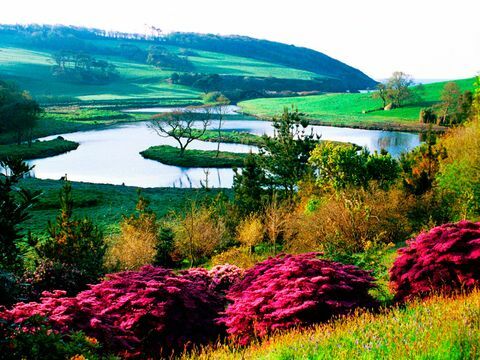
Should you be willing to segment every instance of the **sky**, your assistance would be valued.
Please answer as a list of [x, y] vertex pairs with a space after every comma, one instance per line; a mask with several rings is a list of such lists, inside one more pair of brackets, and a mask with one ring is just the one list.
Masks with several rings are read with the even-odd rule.
[[144, 32], [147, 26], [156, 26], [165, 31], [178, 31], [208, 33], [227, 35], [232, 34], [244, 35], [312, 48], [357, 68], [376, 79], [385, 79], [394, 71], [403, 71], [418, 79], [449, 79], [470, 77], [480, 73], [480, 0], [288, 0], [244, 0], [240, 1], [220, 0], [137, 0], [133, 1], [115, 0], [0, 0], [0, 24], [26, 24], [30, 23], [75, 25], [130, 32]]

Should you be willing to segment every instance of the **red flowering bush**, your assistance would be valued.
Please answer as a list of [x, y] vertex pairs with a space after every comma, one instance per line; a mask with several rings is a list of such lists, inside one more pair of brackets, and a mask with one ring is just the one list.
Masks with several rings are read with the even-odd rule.
[[52, 293], [46, 293], [39, 303], [19, 303], [13, 309], [0, 312], [0, 317], [18, 323], [26, 321], [33, 315], [39, 315], [47, 318], [53, 329], [64, 332], [81, 330], [87, 335], [98, 339], [108, 350], [127, 357], [143, 356], [152, 357], [168, 356], [173, 350], [181, 350], [194, 343], [204, 343], [215, 338], [222, 332], [222, 328], [215, 320], [223, 309], [223, 303], [216, 293], [210, 290], [206, 281], [195, 281], [183, 276], [178, 276], [166, 269], [150, 266], [146, 266], [138, 271], [129, 271], [109, 275], [108, 279], [73, 297], [65, 297], [65, 291], [56, 291]]
[[297, 326], [307, 325], [326, 320], [334, 315], [345, 314], [359, 306], [366, 306], [374, 304], [374, 300], [367, 292], [374, 287], [373, 280], [369, 273], [351, 265], [344, 265], [339, 263], [317, 258], [318, 253], [307, 253], [299, 255], [280, 255], [262, 262], [246, 272], [242, 281], [232, 287], [227, 297], [232, 303], [227, 309], [220, 322], [226, 324], [229, 334], [238, 340], [240, 344], [245, 345], [255, 336], [262, 337], [275, 330], [282, 330]]
[[454, 224], [447, 224], [433, 228], [429, 232], [420, 234], [416, 239], [408, 242], [408, 246], [399, 250], [399, 255], [390, 271], [391, 286], [396, 292], [396, 300], [403, 301], [416, 296], [424, 297], [433, 292], [453, 292], [461, 289], [467, 290], [480, 285], [480, 222], [474, 223], [467, 221], [462, 221]]

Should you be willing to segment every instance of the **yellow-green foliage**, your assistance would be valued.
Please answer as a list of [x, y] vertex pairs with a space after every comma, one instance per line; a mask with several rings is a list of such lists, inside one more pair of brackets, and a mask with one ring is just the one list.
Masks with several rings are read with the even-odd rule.
[[212, 266], [218, 265], [222, 265], [226, 264], [235, 265], [243, 269], [247, 269], [253, 267], [257, 263], [263, 260], [268, 256], [264, 255], [260, 255], [251, 252], [251, 248], [244, 246], [231, 248], [213, 257], [210, 262]]
[[264, 232], [264, 226], [261, 220], [258, 216], [254, 215], [249, 215], [241, 222], [237, 228], [237, 240], [242, 244], [250, 248], [254, 246], [259, 244], [263, 240]]
[[341, 318], [305, 331], [297, 330], [272, 336], [261, 343], [257, 343], [247, 348], [238, 348], [233, 345], [220, 345], [217, 349], [206, 348], [188, 356], [197, 359], [335, 359], [341, 360], [362, 359], [478, 359], [480, 355], [480, 291], [476, 290], [469, 295], [463, 295], [455, 298], [435, 297], [427, 301], [411, 303], [404, 308], [400, 307], [374, 314], [369, 312], [359, 312], [350, 317]]
[[153, 263], [156, 252], [156, 247], [158, 240], [159, 227], [156, 221], [156, 214], [147, 210], [147, 202], [140, 196], [136, 208], [139, 213], [138, 216], [132, 215], [123, 219], [120, 225], [120, 234], [112, 236], [107, 253], [106, 262], [107, 267], [116, 269], [129, 270], [137, 269], [144, 265]]
[[222, 220], [215, 216], [213, 207], [199, 207], [195, 204], [191, 203], [185, 214], [177, 217], [173, 222], [174, 240], [174, 244], [176, 256], [182, 259], [188, 259], [191, 266], [196, 265], [205, 258], [213, 255], [215, 251], [219, 248], [226, 235], [226, 230], [225, 225]]
[[441, 143], [446, 149], [447, 157], [440, 162], [440, 172], [438, 176], [438, 182], [440, 187], [453, 195], [454, 201], [451, 205], [455, 208], [458, 218], [474, 218], [480, 214], [480, 119], [473, 119], [464, 126], [455, 129], [449, 133], [442, 139]]

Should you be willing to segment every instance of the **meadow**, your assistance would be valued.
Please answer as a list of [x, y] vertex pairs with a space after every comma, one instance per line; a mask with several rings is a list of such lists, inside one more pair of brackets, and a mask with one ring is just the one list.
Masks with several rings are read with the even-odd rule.
[[[386, 111], [382, 110], [382, 103], [380, 99], [373, 99], [371, 93], [331, 93], [319, 95], [296, 97], [274, 98], [264, 98], [245, 101], [238, 104], [245, 113], [263, 118], [270, 118], [276, 115], [285, 107], [296, 107], [314, 124], [325, 125], [372, 128], [410, 130], [417, 130], [422, 127], [419, 123], [419, 113], [422, 108], [431, 106], [439, 102], [442, 90], [446, 82], [439, 82], [413, 88], [421, 96], [422, 100], [406, 106]], [[470, 78], [456, 81], [462, 91], [473, 89], [474, 79]]]
[[0, 161], [10, 157], [20, 158], [24, 160], [28, 160], [48, 157], [58, 155], [66, 152], [75, 150], [80, 145], [75, 142], [57, 138], [57, 139], [46, 141], [35, 141], [30, 145], [26, 144], [14, 145], [0, 145]]
[[[134, 210], [138, 197], [136, 187], [95, 184], [76, 182], [72, 182], [74, 207], [74, 215], [81, 217], [86, 216], [94, 220], [99, 227], [107, 232], [118, 231], [118, 225], [123, 215], [131, 214]], [[28, 178], [21, 181], [21, 185], [33, 191], [41, 191], [42, 193], [37, 204], [32, 209], [31, 216], [25, 223], [25, 231], [30, 230], [39, 235], [46, 232], [48, 220], [53, 221], [59, 212], [60, 207], [59, 194], [64, 182], [57, 180], [44, 180]], [[170, 188], [144, 188], [141, 193], [151, 202], [150, 207], [160, 218], [176, 210], [182, 210], [184, 205], [190, 200], [199, 200], [208, 195], [216, 194], [220, 191], [213, 189], [208, 191], [200, 189]], [[221, 190], [230, 195], [231, 190]]]
[[222, 345], [198, 350], [192, 354], [185, 355], [183, 359], [264, 359], [336, 359], [340, 360], [359, 359], [445, 359], [474, 359], [480, 357], [480, 290], [470, 294], [453, 297], [436, 296], [426, 301], [417, 301], [377, 313], [368, 311], [357, 311], [353, 316], [335, 319], [325, 324], [321, 324], [306, 330], [294, 330], [281, 334], [273, 335], [262, 342], [255, 343], [245, 348], [237, 347], [233, 345]]

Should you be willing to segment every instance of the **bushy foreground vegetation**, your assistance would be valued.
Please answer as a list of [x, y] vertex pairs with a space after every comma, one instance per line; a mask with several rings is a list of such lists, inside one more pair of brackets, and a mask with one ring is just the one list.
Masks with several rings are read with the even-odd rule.
[[400, 359], [419, 358], [444, 360], [477, 359], [480, 354], [479, 310], [480, 306], [480, 292], [476, 290], [470, 294], [453, 297], [436, 296], [424, 301], [415, 301], [403, 306], [383, 310], [379, 313], [359, 311], [352, 316], [343, 317], [306, 329], [297, 329], [271, 336], [246, 348], [231, 343], [203, 348], [181, 358], [188, 359], [217, 359], [221, 360], [232, 359], [326, 359], [348, 360], [353, 359]]
[[305, 326], [327, 320], [333, 316], [347, 313], [358, 307], [373, 306], [376, 301], [367, 293], [373, 286], [373, 279], [368, 273], [357, 268], [323, 260], [317, 258], [318, 254], [311, 253], [294, 256], [288, 255], [275, 257], [258, 264], [246, 272], [243, 279], [231, 289], [227, 297], [231, 304], [227, 309], [222, 320], [227, 326], [229, 335], [241, 345], [247, 344], [254, 338], [263, 338], [273, 331], [279, 331], [300, 326]]
[[446, 224], [432, 229], [427, 233], [423, 233], [413, 241], [409, 242], [406, 248], [402, 249], [390, 272], [390, 276], [397, 300], [404, 300], [408, 298], [426, 296], [434, 292], [445, 292], [450, 293], [460, 290], [468, 291], [480, 284], [480, 223], [474, 223], [463, 221], [456, 224]]
[[[52, 208], [61, 207], [56, 220], [49, 222], [45, 235], [27, 233], [24, 226], [33, 208], [40, 205], [42, 193], [24, 187], [29, 181], [19, 181], [30, 168], [20, 160], [2, 161], [0, 224], [1, 285], [3, 331], [9, 334], [5, 346], [29, 353], [24, 342], [17, 342], [15, 323], [23, 323], [24, 335], [35, 345], [51, 333], [64, 343], [61, 351], [68, 354], [71, 339], [78, 337], [78, 351], [136, 357], [142, 352], [153, 357], [176, 355], [196, 345], [221, 342], [228, 333], [240, 342], [231, 345], [236, 352], [236, 347], [293, 327], [309, 326], [375, 303], [389, 307], [393, 299], [400, 301], [445, 292], [473, 291], [473, 300], [479, 285], [478, 270], [479, 215], [478, 179], [478, 124], [480, 93], [478, 88], [473, 94], [468, 120], [442, 137], [427, 132], [425, 144], [397, 159], [384, 152], [374, 154], [345, 145], [319, 143], [317, 138], [306, 131], [308, 124], [299, 111], [286, 109], [282, 115], [273, 119], [276, 135], [271, 138], [264, 137], [258, 153], [247, 155], [242, 170], [236, 171], [232, 198], [223, 192], [204, 189], [194, 201], [187, 201], [181, 209], [165, 214], [156, 214], [155, 191], [151, 190], [137, 196], [137, 207], [132, 215], [124, 215], [116, 232], [103, 233], [96, 223], [97, 219], [77, 217], [71, 183], [63, 183], [58, 201], [49, 200]], [[374, 333], [391, 321], [387, 314], [373, 315], [367, 313], [353, 318], [353, 322], [368, 318], [367, 334], [357, 336], [364, 348], [386, 354], [405, 354], [392, 348], [388, 334], [369, 339], [369, 325]], [[445, 337], [460, 359], [477, 356], [478, 337], [468, 329], [478, 326], [475, 313], [459, 332], [453, 324]], [[417, 336], [418, 327], [407, 320], [411, 313], [407, 304], [405, 310], [393, 308], [396, 326], [408, 336]], [[422, 354], [431, 354], [410, 338], [400, 338]], [[112, 187], [112, 193], [105, 195], [114, 203], [113, 195], [123, 195], [128, 189]], [[393, 249], [401, 247], [406, 239], [411, 239], [395, 261]], [[89, 349], [86, 336], [94, 338], [100, 347]], [[313, 356], [321, 349], [305, 347]], [[345, 351], [357, 351], [357, 345], [350, 344]], [[465, 341], [457, 343], [458, 333], [464, 334]], [[155, 199], [150, 207], [147, 200], [150, 195]], [[419, 304], [412, 313], [424, 311]], [[43, 320], [30, 319], [32, 315], [42, 316]], [[228, 263], [225, 267], [206, 268]]]

